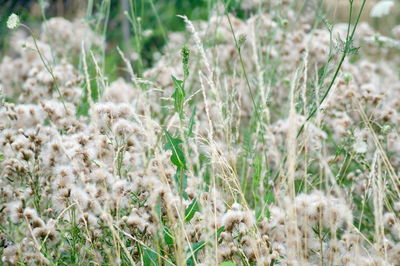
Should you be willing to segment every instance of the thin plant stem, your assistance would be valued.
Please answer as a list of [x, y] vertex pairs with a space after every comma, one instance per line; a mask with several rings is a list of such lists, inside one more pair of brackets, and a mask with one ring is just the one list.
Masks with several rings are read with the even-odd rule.
[[259, 120], [260, 123], [261, 121], [261, 116], [260, 118], [258, 107], [255, 101], [255, 100], [250, 84], [247, 74], [244, 64], [243, 58], [241, 52], [241, 48], [238, 42], [234, 32], [233, 27], [231, 22], [230, 17], [228, 13], [226, 13], [227, 18], [229, 23], [230, 29], [234, 39], [236, 48], [238, 52], [240, 61], [241, 67], [243, 71], [246, 82], [247, 87], [253, 104], [256, 115]]
[[324, 102], [332, 88], [336, 80], [341, 69], [343, 63], [346, 58], [350, 52], [352, 42], [354, 37], [355, 31], [357, 27], [363, 10], [366, 2], [366, 0], [363, 0], [363, 1], [354, 26], [350, 36], [349, 35], [351, 25], [351, 21], [353, 5], [353, 1], [351, 0], [350, 1], [350, 5], [349, 18], [347, 35], [345, 45], [343, 52], [343, 54], [335, 71], [334, 75], [329, 84], [327, 89], [321, 99], [318, 105], [311, 112], [308, 116], [305, 121], [300, 128], [297, 134], [298, 138], [302, 132], [303, 131], [306, 124], [316, 113]]
[[22, 27], [28, 30], [28, 31], [31, 35], [36, 49], [42, 62], [43, 62], [45, 69], [48, 71], [52, 78], [54, 83], [54, 85], [59, 95], [61, 101], [66, 112], [67, 112], [67, 109], [65, 103], [64, 98], [59, 88], [59, 86], [55, 76], [52, 68], [46, 61], [46, 60], [40, 50], [37, 43], [36, 38], [34, 35], [33, 31], [27, 26], [25, 24], [21, 24]]

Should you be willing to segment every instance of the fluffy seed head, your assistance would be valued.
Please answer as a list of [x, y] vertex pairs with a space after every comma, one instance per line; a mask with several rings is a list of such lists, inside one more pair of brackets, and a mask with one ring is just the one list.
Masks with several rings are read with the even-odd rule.
[[10, 15], [7, 21], [7, 26], [9, 29], [13, 29], [17, 28], [20, 24], [20, 20], [19, 16], [14, 13]]

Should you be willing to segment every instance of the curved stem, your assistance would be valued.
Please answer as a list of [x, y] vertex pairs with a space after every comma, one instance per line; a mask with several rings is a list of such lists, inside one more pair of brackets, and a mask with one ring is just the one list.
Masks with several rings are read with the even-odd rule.
[[64, 98], [60, 91], [59, 86], [53, 71], [50, 65], [47, 63], [45, 58], [41, 52], [38, 46], [36, 38], [34, 35], [33, 31], [27, 26], [24, 24], [19, 24], [24, 28], [28, 30], [28, 31], [31, 35], [36, 49], [42, 62], [43, 62], [45, 69], [48, 71], [52, 78], [54, 83], [54, 85], [58, 93], [64, 108], [67, 113], [67, 109], [65, 103]]

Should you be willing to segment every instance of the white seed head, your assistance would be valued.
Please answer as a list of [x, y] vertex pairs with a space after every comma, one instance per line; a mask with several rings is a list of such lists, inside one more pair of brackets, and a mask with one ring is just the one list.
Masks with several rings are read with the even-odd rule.
[[17, 28], [20, 24], [20, 20], [19, 16], [14, 13], [10, 15], [7, 21], [7, 26], [9, 29], [13, 29]]
[[368, 147], [366, 142], [362, 141], [357, 141], [353, 144], [353, 148], [355, 152], [360, 153], [364, 153], [366, 152]]
[[380, 1], [374, 5], [372, 9], [371, 8], [370, 16], [375, 18], [379, 18], [389, 14], [391, 9], [394, 4], [394, 1], [390, 0], [382, 0], [384, 1]]

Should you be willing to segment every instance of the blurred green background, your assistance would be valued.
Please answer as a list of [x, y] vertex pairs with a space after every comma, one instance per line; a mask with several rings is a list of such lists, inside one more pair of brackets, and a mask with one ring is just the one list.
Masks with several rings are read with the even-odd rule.
[[[140, 76], [143, 70], [151, 66], [153, 62], [153, 55], [157, 52], [162, 52], [163, 47], [167, 40], [169, 32], [183, 31], [185, 27], [183, 20], [176, 15], [185, 15], [191, 20], [206, 20], [215, 8], [216, 4], [221, 2], [236, 16], [240, 18], [248, 17], [258, 10], [242, 10], [241, 6], [244, 0], [0, 0], [0, 57], [6, 53], [9, 44], [10, 32], [6, 27], [6, 21], [11, 12], [20, 15], [22, 21], [38, 32], [41, 23], [48, 18], [59, 16], [69, 19], [85, 18], [96, 31], [105, 37], [107, 45], [105, 58], [106, 74], [111, 80], [123, 74], [123, 62], [115, 47], [120, 47], [132, 62], [135, 72]], [[308, 5], [314, 5], [322, 3], [329, 18], [336, 22], [347, 20], [348, 1], [326, 0], [293, 0], [290, 4], [299, 5], [299, 10]], [[370, 21], [375, 28], [383, 28], [382, 32], [389, 33], [391, 28], [388, 24], [393, 25], [395, 21], [400, 22], [400, 16], [391, 15], [389, 19], [377, 19]], [[370, 9], [378, 0], [369, 0], [362, 19], [368, 19]], [[270, 3], [265, 0], [261, 3]], [[393, 23], [388, 23], [390, 19]]]
[[[9, 31], [6, 27], [6, 21], [11, 12], [19, 15], [24, 23], [29, 25], [35, 30], [39, 29], [41, 22], [50, 17], [60, 16], [69, 19], [80, 17], [85, 18], [97, 32], [106, 37], [107, 49], [106, 65], [114, 67], [106, 69], [111, 79], [121, 74], [118, 69], [122, 62], [115, 47], [120, 46], [124, 52], [132, 57], [138, 58], [134, 64], [135, 71], [139, 74], [152, 64], [154, 52], [162, 52], [162, 48], [166, 41], [168, 32], [183, 31], [185, 26], [181, 18], [177, 17], [178, 14], [187, 16], [191, 20], [207, 19], [217, 0], [0, 0], [0, 57], [7, 51], [10, 36]], [[225, 3], [240, 17], [245, 17], [245, 13], [239, 8], [241, 0], [226, 0]]]

